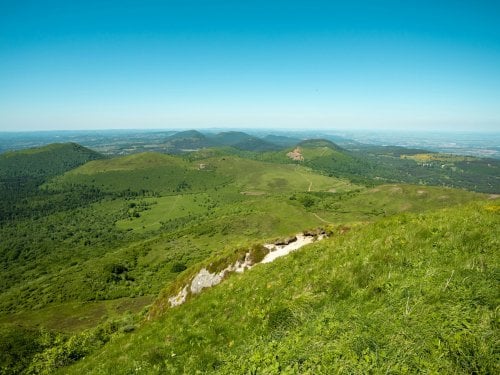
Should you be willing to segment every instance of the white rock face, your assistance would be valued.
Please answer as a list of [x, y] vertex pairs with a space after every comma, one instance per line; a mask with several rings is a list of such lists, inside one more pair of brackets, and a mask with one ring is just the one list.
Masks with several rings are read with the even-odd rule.
[[246, 253], [245, 258], [243, 262], [238, 261], [234, 264], [232, 269], [228, 270], [230, 271], [233, 271], [238, 273], [242, 273], [246, 270], [252, 268], [253, 266], [252, 262], [250, 258], [250, 252]]
[[[222, 281], [225, 275], [232, 272], [242, 273], [246, 270], [255, 266], [251, 260], [251, 254], [247, 252], [242, 263], [239, 260], [217, 273], [211, 273], [205, 268], [201, 269], [198, 273], [192, 280], [190, 284], [185, 286], [177, 295], [173, 296], [168, 299], [171, 307], [180, 305], [185, 302], [189, 292], [193, 294], [198, 294], [205, 288], [209, 288], [218, 284]], [[284, 256], [300, 248], [317, 240], [321, 240], [327, 236], [321, 235], [316, 237], [310, 236], [306, 236], [303, 234], [297, 234], [296, 240], [285, 245], [263, 244], [270, 251], [263, 259], [260, 263], [269, 263], [280, 257]]]
[[[291, 252], [299, 249], [303, 246], [314, 242], [315, 238], [312, 236], [305, 236], [302, 234], [296, 235], [296, 241], [291, 242], [286, 245], [277, 245], [269, 244], [263, 245], [270, 250], [271, 250], [264, 258], [260, 263], [269, 263], [280, 257], [287, 255]], [[325, 236], [321, 235], [317, 237], [317, 240], [321, 240]]]
[[183, 304], [186, 300], [188, 293], [188, 286], [185, 286], [177, 295], [169, 298], [168, 300], [171, 306], [172, 307], [177, 306]]
[[190, 284], [185, 286], [178, 294], [168, 299], [171, 307], [177, 306], [183, 304], [186, 300], [188, 294], [188, 290], [193, 294], [199, 294], [204, 288], [208, 288], [216, 285], [220, 283], [224, 277], [226, 273], [233, 272], [242, 273], [246, 270], [251, 268], [253, 265], [250, 258], [250, 252], [246, 253], [244, 262], [236, 261], [234, 264], [230, 265], [218, 273], [211, 273], [205, 268], [201, 269], [197, 275], [192, 280]]
[[207, 288], [211, 287], [220, 283], [226, 271], [224, 270], [218, 273], [211, 273], [203, 267], [199, 272], [194, 278], [191, 283], [190, 289], [193, 294], [199, 294], [203, 288]]

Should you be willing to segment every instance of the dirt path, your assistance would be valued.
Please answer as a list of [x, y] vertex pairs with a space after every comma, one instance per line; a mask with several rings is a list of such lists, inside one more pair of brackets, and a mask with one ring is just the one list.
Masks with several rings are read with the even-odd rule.
[[312, 191], [313, 182], [307, 177], [302, 173], [297, 170], [295, 170], [295, 172], [302, 176], [309, 184], [308, 189], [307, 191], [310, 192]]
[[318, 215], [315, 213], [312, 214], [319, 220], [325, 223], [329, 224], [333, 224], [333, 223], [326, 220], [322, 218]]
[[171, 205], [168, 210], [168, 213], [171, 214], [177, 205], [179, 200], [181, 196], [182, 195], [177, 195], [175, 198], [174, 202]]

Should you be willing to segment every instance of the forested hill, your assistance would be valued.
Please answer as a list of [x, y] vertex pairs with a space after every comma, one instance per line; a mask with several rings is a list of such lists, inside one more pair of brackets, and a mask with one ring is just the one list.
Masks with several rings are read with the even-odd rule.
[[223, 146], [230, 146], [240, 150], [249, 151], [255, 151], [259, 152], [262, 151], [277, 150], [282, 148], [281, 146], [272, 143], [266, 140], [248, 134], [243, 132], [231, 131], [219, 133], [212, 138], [218, 145]]
[[5, 153], [0, 155], [0, 179], [4, 180], [13, 177], [28, 177], [44, 179], [58, 175], [84, 164], [89, 161], [104, 158], [101, 154], [89, 149], [75, 143], [55, 143], [43, 147]]
[[307, 148], [317, 148], [326, 147], [336, 151], [344, 151], [346, 150], [335, 143], [329, 140], [323, 139], [308, 139], [303, 141], [302, 141], [297, 144], [298, 147]]
[[[45, 211], [54, 204], [49, 197], [54, 198], [52, 194], [45, 191], [44, 198], [32, 201], [26, 199], [35, 196], [41, 197], [39, 187], [51, 178], [64, 173], [89, 161], [104, 158], [103, 155], [75, 143], [56, 143], [42, 147], [4, 153], [0, 155], [0, 197], [0, 222], [7, 218], [22, 217], [36, 215], [39, 210]], [[68, 201], [67, 197], [59, 197], [58, 202]], [[76, 192], [74, 197], [77, 201], [82, 199], [77, 197], [81, 194]]]
[[204, 134], [195, 130], [189, 130], [176, 133], [168, 137], [165, 144], [165, 150], [156, 150], [173, 154], [189, 152], [205, 148], [216, 147], [223, 147], [228, 146], [243, 151], [254, 151], [258, 152], [262, 151], [277, 150], [283, 148], [282, 146], [249, 134], [243, 132], [233, 131], [223, 132], [215, 134]]

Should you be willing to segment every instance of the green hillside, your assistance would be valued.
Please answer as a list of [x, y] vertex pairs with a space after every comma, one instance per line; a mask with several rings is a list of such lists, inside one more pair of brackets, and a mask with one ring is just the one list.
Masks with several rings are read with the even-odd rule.
[[165, 151], [171, 154], [176, 154], [196, 151], [211, 147], [231, 147], [241, 151], [256, 151], [256, 152], [280, 149], [283, 147], [261, 138], [253, 136], [243, 132], [233, 131], [222, 132], [215, 134], [204, 134], [195, 130], [178, 132], [166, 138], [164, 145]]
[[178, 153], [200, 149], [202, 148], [211, 147], [216, 145], [213, 141], [203, 134], [195, 130], [189, 130], [187, 131], [178, 132], [170, 136], [166, 139], [165, 146], [166, 151], [173, 154]]
[[[355, 183], [371, 186], [387, 183], [404, 183], [462, 188], [473, 191], [496, 194], [500, 192], [500, 160], [433, 153], [417, 149], [408, 149], [401, 147], [386, 147], [370, 146], [347, 150], [328, 140], [315, 139], [300, 142], [296, 147], [281, 151], [277, 151], [260, 154], [246, 155], [248, 157], [278, 163], [295, 163], [303, 165], [326, 175], [345, 178]], [[299, 152], [302, 157], [295, 160], [290, 156], [286, 156], [292, 152]]]
[[104, 158], [98, 153], [74, 143], [62, 143], [60, 144], [52, 144], [43, 147], [16, 151], [7, 152], [0, 155], [0, 176], [3, 182], [10, 177], [30, 177], [45, 178], [54, 176], [65, 172], [92, 160]]
[[101, 154], [74, 143], [64, 143], [62, 144], [52, 144], [44, 147], [8, 152], [0, 155], [0, 206], [0, 223], [5, 220], [36, 215], [49, 211], [54, 211], [54, 205], [61, 204], [71, 207], [79, 205], [79, 201], [86, 201], [90, 198], [88, 192], [78, 189], [74, 191], [56, 195], [46, 192], [40, 191], [40, 186], [51, 178], [84, 164], [89, 161], [104, 158]]
[[284, 136], [269, 134], [270, 135], [266, 135], [263, 139], [268, 142], [281, 146], [286, 147], [291, 147], [297, 145], [301, 140], [298, 138]]
[[281, 148], [281, 147], [266, 140], [241, 132], [233, 131], [223, 132], [219, 133], [212, 137], [216, 144], [223, 146], [230, 146], [240, 150], [249, 151], [255, 151], [259, 152], [262, 151], [275, 150]]
[[328, 374], [340, 372], [359, 373], [414, 373], [418, 372], [453, 373], [499, 373], [498, 328], [495, 310], [498, 306], [499, 228], [498, 204], [479, 203], [436, 211], [432, 213], [399, 215], [353, 229], [345, 235], [335, 234], [332, 238], [310, 246], [271, 264], [260, 265], [241, 275], [232, 275], [220, 285], [204, 292], [183, 305], [169, 310], [158, 320], [140, 323], [133, 332], [117, 332], [103, 348], [95, 333], [89, 332], [36, 356], [33, 368], [50, 368], [83, 357], [76, 365], [64, 369], [63, 373], [217, 373], [224, 374], [247, 373], [301, 373]]
[[325, 139], [309, 139], [307, 140], [301, 141], [301, 142], [297, 144], [297, 147], [309, 149], [316, 148], [327, 148], [336, 151], [345, 151], [344, 149], [333, 142]]
[[[360, 188], [346, 181], [318, 175], [305, 168], [291, 165], [276, 165], [233, 157], [212, 158], [191, 163], [181, 158], [158, 154], [138, 154], [120, 158], [94, 161], [58, 177], [46, 185], [48, 191], [68, 192], [78, 188], [102, 191], [100, 201], [72, 210], [61, 210], [36, 219], [28, 218], [0, 228], [2, 239], [1, 248], [4, 271], [0, 277], [0, 311], [12, 313], [34, 306], [38, 309], [56, 303], [95, 301], [158, 293], [163, 284], [177, 275], [170, 271], [175, 264], [192, 265], [215, 252], [266, 238], [290, 234], [305, 228], [321, 225], [322, 221], [312, 212], [307, 212], [301, 202], [289, 199], [291, 193], [327, 192], [334, 189], [344, 193]], [[117, 275], [112, 272], [113, 264], [122, 264], [128, 270]]]
[[74, 185], [81, 185], [94, 187], [107, 192], [117, 192], [153, 195], [164, 194], [173, 194], [185, 191], [202, 191], [226, 183], [225, 177], [213, 171], [200, 170], [199, 164], [190, 164], [181, 158], [157, 153], [141, 153], [113, 159], [95, 161], [73, 170], [54, 180], [46, 186], [51, 189], [62, 189]]
[[[279, 325], [266, 305], [275, 307], [278, 321], [283, 308], [284, 319], [296, 319], [293, 301], [311, 293], [320, 304], [304, 305], [304, 327], [314, 327], [326, 297], [309, 284], [298, 284], [303, 292], [285, 291], [295, 285], [292, 276], [305, 282], [313, 273], [300, 271], [289, 264], [298, 254], [269, 265], [258, 266], [241, 276], [231, 276], [227, 282], [206, 294], [217, 293], [218, 303], [231, 306], [226, 327], [213, 315], [223, 330], [216, 335], [206, 326], [198, 326], [191, 312], [202, 315], [205, 293], [188, 302], [193, 306], [185, 320], [175, 321], [186, 307], [170, 310], [157, 322], [143, 323], [164, 297], [204, 267], [216, 264], [221, 266], [250, 249], [309, 230], [323, 229], [334, 234], [334, 238], [310, 247], [319, 255], [318, 264], [311, 262], [311, 270], [319, 269], [320, 265], [362, 277], [363, 269], [334, 263], [349, 258], [346, 249], [339, 260], [334, 254], [350, 235], [338, 236], [340, 232], [356, 233], [350, 248], [352, 261], [364, 263], [371, 255], [361, 248], [372, 249], [365, 240], [386, 236], [378, 223], [392, 223], [394, 232], [402, 237], [407, 229], [410, 240], [393, 244], [415, 251], [428, 245], [426, 236], [417, 237], [405, 223], [422, 219], [431, 234], [441, 233], [444, 241], [456, 237], [453, 243], [443, 242], [443, 249], [451, 251], [463, 240], [464, 225], [482, 228], [485, 238], [494, 238], [498, 207], [487, 195], [456, 189], [396, 183], [369, 187], [313, 169], [306, 161], [326, 157], [350, 160], [347, 151], [314, 139], [299, 146], [305, 161], [293, 162], [283, 151], [261, 153], [262, 160], [257, 160], [255, 153], [231, 148], [205, 149], [183, 156], [146, 153], [92, 161], [41, 179], [29, 195], [12, 200], [16, 215], [5, 216], [0, 228], [0, 370], [7, 373], [23, 373], [32, 365], [32, 373], [61, 366], [64, 374], [67, 365], [84, 357], [100, 355], [102, 365], [126, 373], [132, 371], [113, 356], [114, 344], [132, 338], [146, 342], [151, 328], [163, 332], [189, 324], [198, 330], [171, 341], [180, 348], [167, 347], [183, 362], [165, 362], [164, 348], [155, 339], [150, 342], [160, 348], [150, 361], [148, 345], [143, 353], [125, 350], [131, 366], [145, 361], [145, 372], [190, 373], [212, 369], [228, 373], [252, 372], [255, 362], [267, 366], [261, 351], [287, 337], [300, 337], [299, 323], [285, 326], [293, 333], [282, 334], [282, 327], [275, 332], [265, 327]], [[288, 273], [287, 285], [274, 303], [260, 283], [277, 282], [276, 268]], [[197, 345], [220, 345], [219, 337], [230, 337], [226, 360], [218, 352], [190, 354]], [[248, 362], [235, 360], [246, 345], [256, 357]], [[238, 291], [230, 289], [233, 281], [247, 283], [256, 285], [252, 298], [243, 283]], [[242, 308], [254, 311], [249, 324], [246, 318], [231, 327], [236, 316], [245, 317]], [[239, 292], [261, 310], [257, 312], [235, 297]], [[356, 285], [349, 287], [352, 305], [358, 303]], [[251, 276], [268, 272], [271, 278], [259, 281]], [[297, 368], [299, 373], [316, 372], [314, 367]], [[248, 341], [233, 338], [237, 331], [247, 336]], [[438, 223], [444, 215], [449, 215], [449, 223]], [[273, 373], [268, 368], [260, 367], [259, 373]], [[449, 272], [440, 266], [433, 261], [438, 272]], [[476, 234], [472, 238], [482, 243], [483, 237]], [[431, 213], [448, 207], [457, 207], [448, 211]], [[212, 299], [203, 311], [211, 311]], [[451, 230], [460, 217], [463, 223]], [[397, 272], [398, 262], [390, 264]], [[483, 288], [474, 282], [471, 288]], [[300, 350], [291, 345], [292, 353]]]

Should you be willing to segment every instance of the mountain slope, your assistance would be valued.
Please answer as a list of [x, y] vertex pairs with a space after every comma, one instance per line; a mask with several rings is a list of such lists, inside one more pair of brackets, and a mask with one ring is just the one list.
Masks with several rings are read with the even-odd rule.
[[0, 178], [5, 179], [11, 177], [28, 177], [45, 179], [65, 172], [83, 164], [89, 161], [104, 158], [101, 154], [74, 143], [64, 143], [62, 144], [51, 144], [43, 147], [17, 151], [8, 152], [0, 155]]
[[263, 139], [268, 142], [284, 147], [291, 147], [297, 144], [302, 141], [298, 138], [296, 138], [278, 135], [268, 134], [270, 135], [266, 135]]
[[81, 185], [89, 187], [95, 187], [103, 191], [111, 193], [118, 193], [138, 195], [172, 194], [184, 192], [202, 191], [227, 182], [227, 178], [215, 172], [200, 170], [199, 164], [191, 164], [179, 157], [157, 153], [142, 153], [110, 159], [94, 161], [73, 170], [53, 180], [47, 186], [53, 189], [63, 189], [73, 185]]
[[195, 130], [189, 130], [187, 131], [178, 132], [170, 136], [166, 139], [165, 146], [167, 152], [172, 153], [176, 153], [195, 150], [203, 148], [215, 146], [214, 142], [206, 136], [200, 132]]
[[243, 132], [231, 131], [219, 133], [213, 136], [213, 140], [219, 145], [224, 146], [230, 146], [240, 150], [249, 151], [262, 151], [275, 150], [281, 148], [275, 144], [269, 142], [260, 138], [253, 136]]
[[64, 371], [68, 373], [126, 373], [137, 371], [148, 373], [258, 373], [275, 374], [282, 373], [393, 372], [497, 373], [499, 369], [497, 346], [499, 337], [495, 321], [495, 311], [500, 297], [497, 286], [499, 231], [500, 226], [498, 203], [480, 203], [423, 214], [400, 215], [358, 228], [308, 247], [270, 264], [258, 266], [242, 275], [234, 275], [220, 285], [204, 292], [181, 306], [171, 309], [159, 320], [146, 324], [135, 332], [120, 334], [103, 348]]
[[[84, 164], [89, 161], [104, 158], [101, 154], [74, 143], [63, 143], [61, 144], [51, 144], [43, 147], [9, 152], [0, 155], [0, 202], [0, 222], [8, 218], [23, 217], [33, 215], [41, 211], [51, 210], [53, 205], [61, 201], [50, 201], [52, 197], [47, 197], [47, 193], [40, 191], [39, 187], [51, 178]], [[65, 199], [69, 201], [83, 199], [74, 195]], [[27, 201], [35, 196], [39, 197], [30, 202]], [[82, 196], [85, 192], [77, 192]]]
[[177, 132], [166, 139], [165, 148], [168, 153], [177, 153], [190, 152], [210, 147], [222, 147], [227, 146], [244, 151], [263, 151], [279, 149], [281, 147], [262, 139], [243, 132], [233, 131], [223, 132], [212, 135], [206, 135], [194, 130]]
[[333, 142], [325, 139], [307, 139], [309, 140], [305, 140], [298, 143], [297, 146], [303, 148], [328, 148], [335, 151], [345, 151], [345, 149], [344, 149]]

